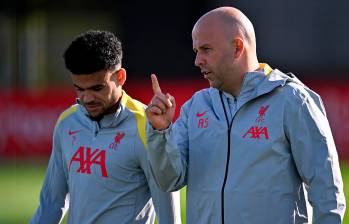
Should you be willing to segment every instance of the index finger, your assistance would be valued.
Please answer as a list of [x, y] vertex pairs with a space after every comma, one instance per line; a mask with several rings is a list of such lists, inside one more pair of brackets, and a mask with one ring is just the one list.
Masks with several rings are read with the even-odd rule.
[[152, 87], [153, 91], [154, 94], [159, 93], [161, 93], [161, 89], [158, 82], [157, 78], [155, 74], [151, 74]]

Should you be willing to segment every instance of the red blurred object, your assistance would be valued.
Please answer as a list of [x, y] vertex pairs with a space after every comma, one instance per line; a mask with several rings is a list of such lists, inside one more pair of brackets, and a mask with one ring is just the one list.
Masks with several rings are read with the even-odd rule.
[[[72, 87], [61, 87], [59, 88], [53, 88], [37, 91], [14, 90], [10, 92], [0, 91], [0, 100], [1, 104], [0, 111], [0, 158], [19, 157], [30, 158], [50, 156], [52, 133], [56, 120], [61, 112], [75, 102], [75, 94]], [[349, 159], [349, 87], [348, 83], [326, 82], [310, 82], [310, 87], [320, 94], [324, 102], [338, 151], [341, 159]], [[164, 93], [169, 93], [175, 97], [177, 105], [176, 114], [176, 118], [179, 114], [179, 109], [184, 102], [191, 97], [194, 92], [209, 85], [205, 80], [188, 80], [164, 81], [160, 80], [160, 85]], [[124, 87], [127, 93], [132, 97], [146, 104], [150, 101], [152, 96], [151, 79], [144, 81], [129, 80]]]

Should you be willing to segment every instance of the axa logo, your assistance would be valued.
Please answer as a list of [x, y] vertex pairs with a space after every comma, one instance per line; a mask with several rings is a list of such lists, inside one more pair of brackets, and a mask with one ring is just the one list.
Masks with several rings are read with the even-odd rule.
[[68, 133], [69, 137], [70, 135], [72, 139], [72, 144], [73, 146], [76, 140], [76, 134], [80, 132], [82, 130], [73, 130], [75, 131], [69, 130]]
[[263, 122], [265, 117], [266, 111], [268, 110], [269, 106], [270, 105], [265, 105], [267, 106], [261, 106], [258, 112], [258, 116], [256, 120], [257, 123]]
[[80, 146], [76, 152], [75, 152], [70, 161], [68, 169], [70, 170], [71, 167], [73, 163], [78, 163], [79, 165], [78, 169], [75, 171], [78, 173], [91, 174], [91, 166], [99, 166], [101, 174], [101, 176], [105, 177], [109, 177], [108, 176], [105, 163], [106, 154], [105, 156], [105, 150], [95, 149], [93, 150], [89, 147]]
[[243, 136], [243, 138], [247, 137], [256, 139], [260, 139], [262, 137], [266, 138], [264, 139], [269, 139], [269, 136], [267, 127], [251, 126]]
[[116, 150], [117, 146], [120, 144], [122, 139], [125, 135], [126, 134], [122, 132], [118, 132], [114, 138], [114, 140], [109, 146], [110, 149]]
[[204, 118], [204, 114], [205, 116], [208, 111], [207, 110], [202, 112], [198, 112], [196, 113], [196, 117], [198, 117], [199, 118], [198, 123], [198, 128], [207, 128], [209, 123], [209, 122], [208, 118]]

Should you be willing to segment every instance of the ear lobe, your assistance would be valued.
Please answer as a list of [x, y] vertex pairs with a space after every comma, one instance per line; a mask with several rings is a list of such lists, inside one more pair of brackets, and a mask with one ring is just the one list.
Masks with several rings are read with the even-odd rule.
[[123, 68], [120, 69], [120, 70], [116, 72], [116, 76], [118, 84], [122, 86], [122, 84], [123, 86], [126, 80], [126, 75], [127, 77], [126, 72], [127, 71]]

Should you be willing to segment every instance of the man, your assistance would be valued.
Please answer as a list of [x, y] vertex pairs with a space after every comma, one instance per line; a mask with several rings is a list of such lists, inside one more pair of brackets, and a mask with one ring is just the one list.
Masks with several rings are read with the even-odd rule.
[[55, 127], [53, 139], [53, 148], [46, 175], [40, 197], [40, 205], [30, 223], [59, 223], [64, 214], [63, 210], [66, 197], [69, 208], [68, 223], [153, 223], [155, 218], [154, 207], [158, 218], [158, 223], [180, 223], [178, 195], [170, 194], [159, 190], [152, 177], [147, 157], [147, 145], [145, 137], [146, 118], [144, 105], [128, 96], [122, 89], [126, 79], [126, 71], [121, 66], [122, 52], [121, 43], [112, 33], [105, 31], [89, 31], [82, 34], [73, 41], [64, 53], [65, 64], [68, 70], [72, 73], [71, 77], [78, 96], [77, 104], [72, 106], [60, 115]]
[[146, 112], [150, 125], [147, 131], [148, 152], [151, 165], [158, 184], [166, 191], [175, 191], [187, 185], [187, 224], [220, 223], [276, 224], [307, 223], [311, 219], [307, 214], [303, 185], [308, 192], [308, 198], [313, 210], [313, 224], [341, 224], [345, 210], [345, 200], [343, 192], [343, 185], [335, 146], [321, 98], [292, 75], [287, 75], [276, 69], [274, 70], [266, 64], [259, 64], [256, 54], [256, 43], [254, 29], [248, 18], [239, 10], [229, 7], [221, 7], [208, 12], [199, 19], [192, 30], [193, 48], [196, 54], [195, 65], [199, 67], [203, 76], [208, 80], [211, 88], [202, 90], [193, 95], [182, 107], [180, 116], [173, 126], [171, 123], [175, 108], [175, 100], [171, 95], [162, 93], [155, 75], [152, 76], [154, 96]]

